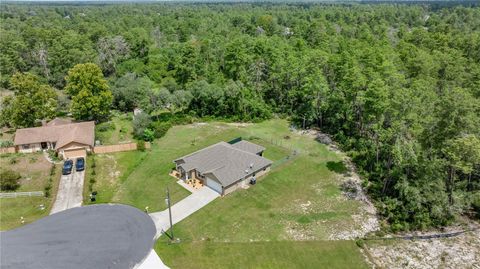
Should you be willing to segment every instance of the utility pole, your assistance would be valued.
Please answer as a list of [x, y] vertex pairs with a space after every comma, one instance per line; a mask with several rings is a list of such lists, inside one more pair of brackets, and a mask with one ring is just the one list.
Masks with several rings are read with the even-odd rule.
[[[171, 204], [169, 190], [167, 186], [167, 196], [166, 201], [168, 208], [169, 212], [169, 216], [170, 226], [171, 235], [169, 235], [170, 238], [172, 240], [174, 239], [173, 228], [172, 217], [171, 208]], [[167, 236], [168, 236], [168, 235], [166, 232]]]

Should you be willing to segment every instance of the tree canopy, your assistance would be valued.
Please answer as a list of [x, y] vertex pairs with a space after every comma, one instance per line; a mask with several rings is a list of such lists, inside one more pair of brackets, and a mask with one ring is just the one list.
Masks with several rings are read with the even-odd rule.
[[102, 73], [101, 69], [96, 65], [92, 63], [87, 63], [85, 64], [79, 64], [72, 68], [65, 79], [66, 81], [65, 91], [72, 97], [71, 112], [76, 119], [87, 120], [99, 120], [107, 118], [110, 112], [113, 97], [107, 82]]
[[[46, 111], [37, 109], [42, 106], [52, 108], [52, 86], [72, 97], [71, 111], [76, 119], [105, 119], [110, 109], [125, 111], [140, 108], [154, 118], [164, 112], [247, 121], [262, 120], [273, 116], [288, 117], [296, 126], [316, 127], [331, 135], [352, 158], [365, 180], [365, 187], [392, 230], [417, 229], [448, 224], [459, 214], [470, 214], [474, 209], [480, 216], [480, 163], [477, 155], [480, 132], [480, 8], [456, 3], [408, 4], [250, 4], [190, 4], [145, 3], [139, 4], [85, 5], [44, 5], [2, 4], [0, 32], [0, 84], [16, 95], [4, 98], [2, 109], [2, 125], [31, 126], [35, 120], [53, 116], [50, 109]], [[137, 137], [161, 136], [167, 127], [141, 115], [136, 133]]]

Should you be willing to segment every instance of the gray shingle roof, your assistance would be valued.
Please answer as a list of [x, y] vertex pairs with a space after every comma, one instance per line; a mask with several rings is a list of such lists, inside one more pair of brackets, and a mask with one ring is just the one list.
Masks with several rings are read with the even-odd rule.
[[255, 154], [257, 154], [265, 150], [265, 148], [264, 147], [250, 142], [245, 140], [242, 140], [238, 142], [231, 145], [238, 149], [249, 152]]
[[221, 142], [175, 160], [176, 163], [186, 171], [194, 169], [198, 171], [202, 174], [207, 174], [211, 173], [224, 187], [228, 186], [242, 179], [251, 174], [271, 165], [272, 161], [250, 152], [239, 149], [225, 142]]

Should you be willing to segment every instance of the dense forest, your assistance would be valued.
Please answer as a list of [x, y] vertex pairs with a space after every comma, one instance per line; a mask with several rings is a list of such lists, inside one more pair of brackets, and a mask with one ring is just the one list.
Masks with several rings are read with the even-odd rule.
[[110, 110], [130, 111], [138, 107], [152, 116], [161, 111], [198, 117], [211, 117], [242, 121], [254, 121], [276, 117], [288, 117], [297, 126], [316, 127], [330, 134], [352, 158], [365, 178], [365, 187], [375, 202], [380, 214], [394, 231], [449, 225], [459, 215], [480, 216], [480, 7], [434, 7], [427, 5], [403, 5], [397, 4], [353, 5], [184, 4], [53, 5], [1, 4], [0, 61], [2, 107], [1, 124], [12, 128], [33, 126], [39, 120], [70, 112], [77, 119], [107, 120]]

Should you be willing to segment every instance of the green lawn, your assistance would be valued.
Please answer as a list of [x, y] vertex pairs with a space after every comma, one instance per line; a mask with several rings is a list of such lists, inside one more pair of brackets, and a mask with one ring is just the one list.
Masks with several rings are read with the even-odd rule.
[[155, 246], [155, 250], [160, 254], [163, 262], [172, 268], [181, 268], [185, 269], [192, 268], [198, 269], [205, 268], [267, 268], [275, 269], [280, 268], [299, 268], [303, 269], [312, 268], [327, 268], [332, 269], [339, 268], [353, 268], [360, 269], [368, 267], [364, 261], [362, 256], [354, 242], [350, 241], [295, 241], [234, 243], [214, 242], [205, 242], [188, 243], [184, 242], [179, 244], [169, 245], [162, 238]]
[[95, 126], [95, 138], [100, 141], [102, 145], [108, 145], [133, 142], [132, 132], [133, 130], [132, 121], [133, 113], [124, 113], [114, 112], [112, 117], [110, 121], [99, 124]]
[[[227, 140], [232, 137], [238, 136], [253, 138], [255, 142], [266, 146], [265, 156], [274, 160], [282, 159], [289, 152], [288, 148], [298, 149], [300, 153], [297, 157], [276, 167], [255, 185], [246, 190], [242, 189], [224, 197], [217, 199], [176, 226], [177, 233], [182, 237], [196, 242], [206, 238], [221, 242], [238, 242], [284, 240], [326, 240], [333, 232], [351, 228], [353, 224], [352, 215], [356, 213], [360, 202], [345, 199], [341, 194], [338, 174], [327, 167], [328, 163], [340, 161], [340, 157], [329, 151], [322, 145], [307, 137], [293, 134], [288, 130], [286, 121], [275, 120], [240, 128], [219, 124], [210, 124], [197, 129], [186, 126], [175, 127], [160, 144], [166, 143], [175, 138], [181, 139], [187, 130], [196, 137], [198, 133], [207, 132], [212, 129], [222, 130], [209, 135], [205, 133], [197, 142], [200, 148], [212, 142], [211, 140]], [[178, 153], [177, 156], [190, 151], [187, 146], [184, 151]], [[282, 147], [270, 143], [282, 144]], [[290, 139], [283, 139], [287, 134]]]
[[[297, 267], [320, 268], [347, 268], [351, 267], [362, 268], [365, 264], [359, 250], [352, 241], [325, 241], [332, 233], [352, 228], [354, 224], [352, 217], [358, 210], [359, 202], [345, 199], [341, 194], [339, 175], [342, 171], [339, 156], [311, 138], [290, 132], [287, 121], [281, 120], [273, 120], [255, 124], [245, 125], [213, 122], [202, 124], [175, 126], [162, 138], [154, 142], [151, 149], [144, 152], [137, 151], [112, 154], [96, 155], [96, 183], [94, 189], [98, 191], [99, 202], [112, 202], [129, 204], [141, 209], [148, 205], [151, 212], [165, 209], [164, 196], [168, 185], [174, 203], [190, 194], [178, 185], [168, 174], [174, 166], [172, 160], [220, 141], [229, 141], [240, 136], [266, 147], [265, 156], [275, 162], [275, 168], [255, 185], [246, 190], [239, 190], [229, 195], [219, 198], [175, 226], [175, 233], [183, 242], [176, 245], [168, 245], [161, 239], [156, 245], [156, 250], [167, 265], [177, 268], [223, 268], [233, 266], [245, 268], [293, 268]], [[299, 153], [295, 157], [282, 162], [294, 149]], [[92, 175], [87, 171], [87, 181]], [[90, 156], [87, 165], [92, 164]]]
[[[0, 230], [7, 230], [22, 226], [21, 217], [23, 217], [26, 224], [34, 221], [49, 214], [52, 205], [57, 191], [60, 178], [61, 166], [57, 164], [53, 178], [51, 194], [50, 198], [39, 197], [0, 198]], [[9, 154], [0, 156], [0, 169], [10, 169], [19, 172], [22, 177], [20, 180], [21, 185], [17, 192], [39, 191], [43, 191], [48, 181], [50, 174], [51, 164], [45, 159], [41, 153], [35, 153], [31, 154]], [[44, 205], [45, 209], [41, 210], [39, 205]]]

